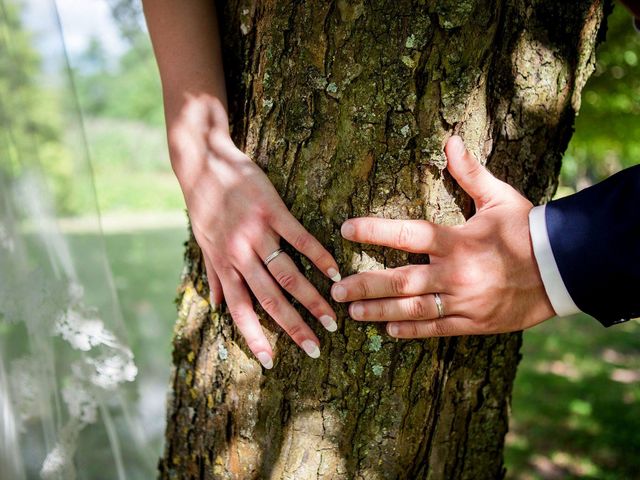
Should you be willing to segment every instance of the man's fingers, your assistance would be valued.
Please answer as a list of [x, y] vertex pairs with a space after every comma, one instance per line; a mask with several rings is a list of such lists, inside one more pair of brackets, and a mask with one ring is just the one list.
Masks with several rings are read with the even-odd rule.
[[448, 162], [447, 168], [453, 177], [458, 183], [473, 199], [478, 209], [489, 202], [500, 190], [502, 182], [494, 177], [484, 166], [477, 161], [474, 157], [466, 148], [462, 140], [459, 136], [453, 136], [449, 138], [445, 147], [445, 152]]
[[[438, 311], [433, 294], [426, 294], [417, 296], [398, 298], [389, 298], [355, 302], [350, 305], [349, 310], [350, 315], [354, 320], [363, 321], [378, 321], [427, 320], [438, 318]], [[444, 294], [439, 295], [446, 311], [451, 311], [452, 307], [451, 296]]]
[[238, 329], [246, 341], [249, 348], [264, 367], [268, 369], [273, 368], [273, 353], [270, 345], [263, 331], [258, 318], [252, 307], [252, 301], [240, 276], [236, 270], [230, 267], [220, 272], [220, 278], [228, 310], [234, 321]]
[[[309, 281], [298, 269], [294, 262], [286, 253], [282, 252], [274, 258], [268, 263], [267, 268], [278, 284], [295, 298], [313, 315], [317, 318], [328, 331], [333, 332], [337, 330], [336, 317], [335, 313], [329, 304]], [[267, 242], [267, 248], [264, 248], [262, 252], [257, 252], [263, 259], [268, 257], [272, 252], [277, 251], [278, 247], [276, 242]]]
[[380, 245], [415, 253], [427, 253], [441, 256], [446, 250], [447, 227], [436, 225], [427, 221], [419, 220], [397, 220], [369, 217], [350, 219], [344, 222], [341, 228], [342, 236], [349, 240], [361, 243]]
[[341, 278], [338, 266], [336, 262], [332, 256], [313, 235], [309, 233], [285, 207], [274, 215], [272, 221], [272, 228], [283, 238], [298, 251], [308, 258], [318, 268], [327, 276], [334, 281], [339, 281]]
[[266, 313], [278, 323], [293, 340], [297, 344], [312, 358], [318, 358], [320, 354], [319, 341], [314, 333], [284, 296], [273, 278], [255, 256], [254, 262], [247, 262], [246, 267], [241, 272], [247, 284]]
[[433, 292], [441, 292], [443, 289], [436, 265], [410, 265], [392, 269], [365, 272], [347, 277], [332, 286], [331, 293], [334, 300], [340, 302], [349, 302], [357, 300], [393, 297], [415, 296]]
[[455, 316], [451, 316], [440, 319], [419, 321], [406, 321], [392, 322], [388, 323], [386, 329], [388, 334], [394, 338], [411, 339], [417, 338], [440, 337], [464, 335], [471, 335], [479, 333], [471, 320], [465, 317]]

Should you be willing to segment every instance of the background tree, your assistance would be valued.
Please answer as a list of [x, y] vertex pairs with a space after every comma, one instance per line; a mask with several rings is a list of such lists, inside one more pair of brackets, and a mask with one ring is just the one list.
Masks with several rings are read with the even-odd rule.
[[[338, 237], [339, 225], [348, 217], [373, 214], [393, 218], [424, 218], [443, 223], [459, 223], [472, 214], [471, 204], [444, 172], [443, 145], [450, 133], [460, 133], [476, 156], [496, 174], [526, 194], [535, 204], [549, 199], [555, 189], [561, 156], [569, 140], [583, 85], [594, 67], [594, 50], [606, 6], [604, 1], [439, 1], [262, 3], [236, 0], [219, 7], [235, 143], [265, 169], [294, 214], [333, 252], [346, 273], [423, 261], [427, 258], [349, 244]], [[266, 316], [264, 324], [276, 346], [277, 366], [265, 374], [249, 354], [226, 312], [210, 312], [201, 254], [192, 237], [188, 243], [174, 342], [173, 394], [168, 413], [167, 446], [161, 469], [163, 478], [495, 478], [503, 476], [502, 453], [510, 393], [518, 359], [520, 334], [397, 342], [389, 339], [382, 330], [349, 321], [344, 309], [339, 309], [339, 331], [332, 335], [318, 332], [324, 346], [320, 360], [309, 360]], [[326, 295], [329, 284], [302, 260], [298, 261]]]

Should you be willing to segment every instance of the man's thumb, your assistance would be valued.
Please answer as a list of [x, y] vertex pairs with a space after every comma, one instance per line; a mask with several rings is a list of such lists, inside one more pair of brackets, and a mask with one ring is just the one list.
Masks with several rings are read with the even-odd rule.
[[478, 208], [489, 202], [492, 197], [499, 190], [499, 181], [482, 165], [473, 156], [466, 148], [462, 139], [458, 136], [453, 136], [449, 138], [445, 147], [445, 152], [448, 162], [447, 168], [453, 177], [464, 190], [472, 197]]

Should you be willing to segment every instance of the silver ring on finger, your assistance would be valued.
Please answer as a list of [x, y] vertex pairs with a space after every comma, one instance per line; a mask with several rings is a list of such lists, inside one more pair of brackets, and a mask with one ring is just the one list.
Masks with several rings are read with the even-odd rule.
[[434, 299], [436, 306], [438, 314], [438, 318], [440, 319], [444, 317], [445, 316], [443, 303], [439, 293], [434, 293]]
[[273, 252], [269, 255], [267, 256], [263, 262], [265, 266], [269, 266], [267, 265], [272, 261], [279, 255], [282, 253], [283, 253], [283, 249], [279, 248]]

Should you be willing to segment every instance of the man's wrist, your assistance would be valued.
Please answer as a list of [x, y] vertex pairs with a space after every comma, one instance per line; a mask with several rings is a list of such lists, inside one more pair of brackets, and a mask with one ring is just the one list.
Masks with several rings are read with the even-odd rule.
[[580, 312], [580, 310], [571, 297], [564, 283], [554, 256], [547, 230], [545, 213], [546, 205], [531, 208], [529, 215], [529, 229], [534, 255], [543, 284], [545, 291], [553, 309], [558, 316], [565, 316]]

